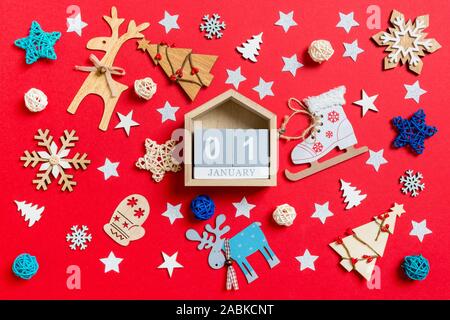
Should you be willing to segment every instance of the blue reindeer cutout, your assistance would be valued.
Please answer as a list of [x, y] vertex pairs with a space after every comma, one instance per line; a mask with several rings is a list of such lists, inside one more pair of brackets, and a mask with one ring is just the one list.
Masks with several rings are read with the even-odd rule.
[[[200, 242], [197, 246], [198, 250], [211, 249], [208, 259], [209, 266], [214, 269], [219, 269], [226, 265], [229, 267], [232, 261], [236, 262], [244, 274], [249, 284], [259, 277], [247, 260], [247, 257], [258, 251], [263, 255], [271, 269], [281, 262], [270, 247], [265, 236], [260, 227], [262, 223], [255, 222], [250, 225], [233, 237], [228, 239], [229, 249], [227, 253], [225, 246], [225, 240], [222, 236], [230, 230], [230, 226], [224, 226], [221, 230], [221, 225], [225, 223], [226, 218], [224, 214], [216, 216], [216, 225], [214, 229], [210, 224], [205, 225], [205, 230], [201, 236], [193, 229], [187, 230], [186, 235], [188, 240]], [[228, 252], [230, 257], [226, 256]]]

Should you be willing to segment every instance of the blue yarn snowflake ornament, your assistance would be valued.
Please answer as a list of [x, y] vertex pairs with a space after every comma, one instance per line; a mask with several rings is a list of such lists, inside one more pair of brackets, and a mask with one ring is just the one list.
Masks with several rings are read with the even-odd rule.
[[416, 154], [422, 154], [425, 148], [424, 143], [424, 139], [431, 137], [438, 131], [436, 127], [432, 126], [428, 126], [425, 122], [425, 118], [426, 116], [423, 110], [420, 109], [414, 113], [410, 119], [404, 119], [399, 116], [392, 119], [392, 123], [397, 128], [398, 134], [393, 143], [394, 147], [398, 148], [403, 147], [409, 145]]
[[54, 50], [54, 46], [57, 40], [59, 40], [61, 36], [61, 32], [46, 32], [42, 30], [38, 22], [33, 21], [31, 25], [29, 35], [28, 37], [19, 39], [15, 41], [15, 45], [25, 50], [26, 52], [26, 64], [32, 64], [40, 58], [46, 58], [52, 60], [58, 59]]

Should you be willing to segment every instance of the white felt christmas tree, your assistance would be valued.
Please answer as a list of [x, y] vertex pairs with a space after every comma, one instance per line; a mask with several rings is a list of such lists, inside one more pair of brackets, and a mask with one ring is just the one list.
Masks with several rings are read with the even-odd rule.
[[260, 34], [256, 35], [253, 36], [252, 39], [247, 40], [246, 42], [242, 44], [242, 46], [236, 48], [237, 51], [242, 54], [243, 58], [249, 60], [253, 62], [257, 62], [256, 56], [259, 55], [260, 45], [262, 42], [262, 37], [263, 33], [261, 32]]
[[344, 203], [348, 203], [345, 209], [350, 209], [357, 206], [361, 204], [361, 201], [365, 199], [368, 196], [365, 194], [360, 194], [361, 192], [362, 191], [358, 190], [349, 183], [341, 179], [340, 181], [341, 183], [341, 189], [339, 190], [343, 191]]
[[21, 216], [24, 216], [25, 221], [28, 221], [28, 226], [31, 227], [35, 224], [34, 223], [40, 220], [42, 212], [44, 211], [45, 207], [42, 207], [38, 208], [38, 205], [34, 205], [31, 203], [27, 203], [24, 201], [15, 201], [16, 204], [18, 209], [21, 213]]
[[402, 204], [395, 204], [388, 212], [374, 217], [372, 221], [356, 228], [347, 230], [344, 237], [339, 237], [329, 245], [342, 257], [340, 264], [348, 271], [354, 270], [363, 276], [365, 279], [370, 280], [377, 261], [384, 253], [389, 236], [393, 235], [397, 217], [400, 217], [405, 211]]

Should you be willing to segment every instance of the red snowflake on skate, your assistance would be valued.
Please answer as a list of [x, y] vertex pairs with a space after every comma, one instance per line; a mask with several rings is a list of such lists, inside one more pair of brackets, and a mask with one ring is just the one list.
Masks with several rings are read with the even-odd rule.
[[325, 132], [325, 134], [327, 138], [332, 138], [333, 136], [333, 132], [329, 130]]
[[339, 113], [335, 111], [332, 111], [328, 113], [328, 119], [331, 123], [335, 123], [335, 122], [339, 121]]
[[320, 142], [316, 142], [313, 146], [312, 148], [315, 153], [319, 153], [323, 150], [323, 146]]

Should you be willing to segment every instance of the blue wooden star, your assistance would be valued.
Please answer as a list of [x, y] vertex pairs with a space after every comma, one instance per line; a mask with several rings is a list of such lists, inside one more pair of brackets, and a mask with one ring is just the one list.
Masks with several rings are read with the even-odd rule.
[[393, 145], [398, 148], [409, 145], [415, 153], [422, 154], [424, 150], [424, 140], [429, 137], [433, 136], [437, 131], [436, 127], [426, 125], [425, 120], [426, 115], [422, 109], [417, 110], [410, 119], [404, 119], [399, 116], [392, 119], [392, 123], [396, 128], [399, 133], [394, 141]]
[[28, 37], [19, 39], [15, 41], [15, 45], [25, 50], [26, 50], [26, 63], [31, 64], [35, 62], [40, 58], [45, 58], [53, 60], [56, 60], [56, 54], [53, 47], [57, 41], [61, 36], [61, 32], [52, 32], [48, 33], [42, 30], [37, 21], [33, 21], [31, 25], [29, 35]]

